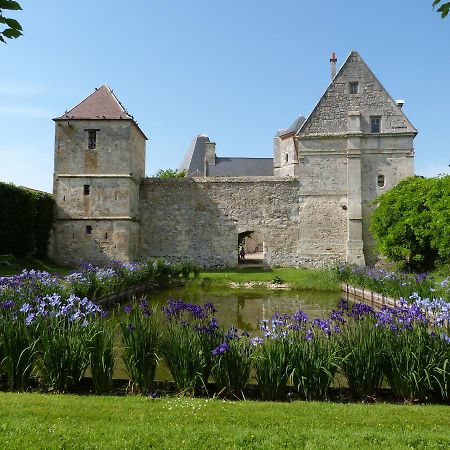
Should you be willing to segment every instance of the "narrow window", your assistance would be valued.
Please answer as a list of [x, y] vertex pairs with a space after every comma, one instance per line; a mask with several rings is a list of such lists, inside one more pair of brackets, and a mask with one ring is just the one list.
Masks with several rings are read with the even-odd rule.
[[370, 117], [371, 134], [372, 133], [380, 133], [381, 131], [381, 117]]
[[96, 149], [96, 140], [97, 130], [87, 130], [88, 132], [88, 148], [89, 150], [93, 150]]
[[109, 239], [108, 238], [108, 234], [109, 233], [105, 232], [105, 240]]
[[83, 188], [83, 194], [85, 195], [89, 195], [90, 193], [90, 185], [86, 185], [86, 183]]
[[90, 235], [91, 233], [92, 235], [92, 227], [91, 225], [87, 225], [86, 228], [86, 234]]
[[289, 158], [288, 154], [285, 154], [285, 162], [288, 163]]
[[359, 83], [357, 82], [350, 82], [349, 85], [349, 93], [352, 94], [358, 94], [359, 92]]
[[384, 187], [385, 183], [385, 176], [381, 174], [379, 175], [378, 175], [377, 179], [377, 183], [379, 187]]
[[67, 200], [66, 199], [64, 195], [63, 197], [63, 201]]

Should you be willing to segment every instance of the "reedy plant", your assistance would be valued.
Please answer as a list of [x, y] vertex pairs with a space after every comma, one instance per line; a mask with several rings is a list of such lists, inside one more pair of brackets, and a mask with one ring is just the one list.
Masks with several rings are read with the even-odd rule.
[[293, 383], [301, 397], [306, 400], [323, 400], [327, 398], [328, 391], [334, 378], [338, 365], [339, 358], [335, 332], [332, 328], [330, 321], [315, 319], [310, 323], [307, 316], [303, 311], [299, 311], [292, 317], [295, 321], [290, 332], [291, 339], [289, 340], [290, 352], [290, 366], [292, 370], [292, 377]]
[[271, 324], [267, 320], [261, 321], [260, 328], [264, 333], [265, 339], [261, 342], [254, 340], [256, 344], [254, 361], [254, 365], [256, 377], [263, 399], [268, 400], [274, 400], [279, 398], [284, 395], [291, 370], [290, 361], [290, 349], [287, 325], [288, 315], [276, 314], [272, 319]]
[[430, 334], [429, 328], [430, 324], [421, 310], [416, 306], [404, 306], [396, 308], [385, 308], [377, 314], [378, 326], [383, 327], [386, 352], [386, 361], [385, 374], [389, 384], [395, 396], [401, 399], [409, 401], [422, 401], [426, 399], [431, 387], [431, 377], [435, 370], [437, 355], [432, 353], [434, 337]]
[[4, 302], [0, 304], [0, 367], [6, 374], [9, 390], [14, 391], [24, 391], [28, 389], [34, 366], [34, 362], [36, 354], [36, 339], [34, 327], [27, 325], [25, 312], [13, 310], [14, 306], [14, 302]]
[[218, 389], [226, 396], [230, 395], [236, 398], [244, 398], [243, 392], [248, 382], [249, 377], [252, 364], [252, 356], [254, 347], [250, 343], [248, 333], [244, 332], [239, 336], [236, 328], [231, 327], [224, 336], [221, 344], [214, 349], [211, 353], [214, 358], [214, 364], [212, 368], [212, 376], [217, 385]]
[[180, 392], [193, 396], [197, 390], [205, 390], [213, 363], [211, 352], [220, 343], [220, 337], [217, 320], [213, 316], [215, 310], [212, 304], [206, 304], [202, 306], [178, 301], [169, 300], [168, 306], [162, 308], [167, 318], [163, 328], [161, 352], [163, 356], [165, 364], [168, 368]]
[[117, 352], [115, 346], [115, 337], [116, 327], [114, 323], [106, 317], [96, 321], [93, 325], [93, 334], [90, 345], [90, 357], [89, 362], [93, 383], [94, 389], [97, 393], [102, 394], [109, 393], [112, 389], [112, 379], [115, 366], [115, 360]]
[[350, 393], [356, 398], [361, 398], [374, 395], [381, 385], [385, 370], [385, 341], [383, 331], [376, 326], [375, 311], [369, 306], [362, 304], [354, 304], [350, 307], [344, 302], [340, 303], [345, 307], [340, 311], [333, 311], [331, 317], [340, 325], [340, 332], [337, 337], [340, 359], [340, 372], [346, 377]]
[[32, 322], [35, 326], [38, 339], [37, 370], [43, 384], [50, 389], [62, 392], [76, 390], [89, 364], [90, 342], [95, 331], [91, 323], [100, 312], [100, 308], [85, 298], [81, 299], [73, 295], [66, 299], [62, 299], [57, 294], [39, 299], [35, 303], [29, 317], [33, 316]]
[[135, 390], [142, 394], [148, 394], [151, 390], [154, 384], [156, 367], [158, 362], [158, 355], [161, 345], [161, 336], [159, 323], [154, 311], [149, 308], [145, 300], [142, 298], [139, 304], [136, 302], [129, 306], [125, 306], [125, 314], [119, 318], [123, 346], [122, 357], [129, 376]]

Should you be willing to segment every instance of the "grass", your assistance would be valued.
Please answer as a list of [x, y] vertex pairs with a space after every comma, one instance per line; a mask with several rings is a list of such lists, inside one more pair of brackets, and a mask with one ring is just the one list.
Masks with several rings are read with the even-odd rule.
[[31, 270], [31, 269], [64, 275], [71, 273], [72, 268], [70, 267], [58, 265], [48, 258], [39, 259], [37, 258], [17, 258], [12, 255], [0, 255], [0, 276], [8, 276], [21, 273], [23, 269]]
[[38, 394], [22, 394], [0, 393], [0, 447], [9, 449], [56, 448], [80, 449], [85, 448], [111, 449], [142, 448], [225, 449], [233, 448], [250, 449], [290, 448], [303, 449], [381, 448], [406, 449], [412, 448], [435, 449], [450, 447], [450, 407], [437, 405], [340, 404], [308, 402], [278, 403], [265, 403], [248, 401], [234, 402], [207, 399], [167, 398], [153, 400], [145, 397], [104, 397]]
[[254, 282], [261, 283], [272, 282], [277, 279], [284, 284], [289, 284], [291, 288], [296, 289], [303, 290], [340, 291], [340, 285], [337, 279], [331, 271], [326, 269], [285, 268], [229, 268], [231, 269], [208, 270], [202, 271], [199, 278], [191, 282], [194, 284], [209, 285], [216, 287], [228, 287], [231, 282], [240, 283]]

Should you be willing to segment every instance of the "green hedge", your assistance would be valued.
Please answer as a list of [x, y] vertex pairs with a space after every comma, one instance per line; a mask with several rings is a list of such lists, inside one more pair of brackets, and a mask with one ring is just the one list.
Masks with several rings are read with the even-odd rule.
[[53, 210], [54, 204], [53, 197], [49, 194], [42, 192], [34, 191], [19, 187], [12, 184], [0, 183], [0, 254], [13, 254], [16, 256], [35, 256], [42, 257], [46, 256], [48, 239], [53, 219]]

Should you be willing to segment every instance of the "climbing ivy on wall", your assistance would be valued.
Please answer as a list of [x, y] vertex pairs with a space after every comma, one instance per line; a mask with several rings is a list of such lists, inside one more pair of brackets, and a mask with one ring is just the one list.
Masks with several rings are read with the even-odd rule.
[[46, 193], [33, 191], [10, 184], [0, 183], [0, 254], [13, 254], [16, 256], [35, 256], [42, 257], [46, 256], [48, 239], [53, 219], [53, 208], [54, 202], [52, 196]]

